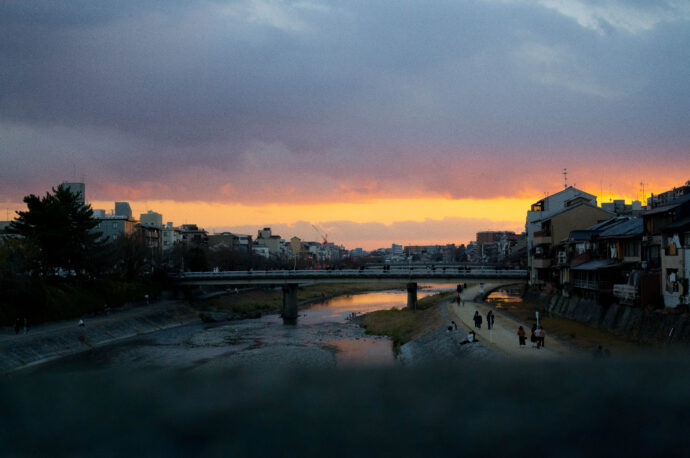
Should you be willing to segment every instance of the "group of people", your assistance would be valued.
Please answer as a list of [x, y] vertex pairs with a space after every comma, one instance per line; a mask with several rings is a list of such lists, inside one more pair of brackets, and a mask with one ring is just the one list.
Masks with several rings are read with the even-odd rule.
[[[545, 337], [546, 333], [541, 325], [534, 324], [532, 327], [531, 332], [530, 340], [532, 344], [538, 348], [544, 348]], [[519, 345], [523, 348], [526, 344], [526, 334], [524, 328], [521, 326], [519, 326], [517, 333], [519, 340]]]
[[[494, 325], [495, 317], [492, 310], [489, 310], [486, 316], [487, 320], [487, 327], [490, 331]], [[482, 316], [476, 310], [473, 317], [473, 320], [477, 329], [481, 329], [481, 327], [483, 320]]]

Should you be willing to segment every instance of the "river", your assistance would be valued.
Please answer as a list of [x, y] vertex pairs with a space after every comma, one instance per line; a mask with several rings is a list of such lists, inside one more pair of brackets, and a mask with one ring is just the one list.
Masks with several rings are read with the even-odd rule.
[[[348, 318], [353, 314], [362, 314], [377, 310], [406, 307], [407, 295], [406, 291], [384, 291], [337, 297], [300, 310], [297, 325], [284, 325], [279, 315], [267, 315], [257, 319], [235, 321], [217, 324], [192, 324], [140, 336], [60, 359], [39, 367], [38, 371], [76, 372], [111, 369], [169, 371], [201, 371], [228, 368], [273, 369], [301, 367], [341, 367], [375, 365], [382, 366], [397, 364], [390, 339], [383, 337], [366, 335], [364, 330]], [[455, 285], [437, 284], [419, 285], [418, 298], [452, 289]]]

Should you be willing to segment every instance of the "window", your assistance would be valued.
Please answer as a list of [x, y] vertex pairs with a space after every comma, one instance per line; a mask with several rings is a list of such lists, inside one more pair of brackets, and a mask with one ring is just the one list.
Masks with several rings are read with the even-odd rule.
[[638, 242], [636, 241], [629, 241], [624, 243], [624, 256], [627, 257], [639, 257], [640, 255], [640, 246]]

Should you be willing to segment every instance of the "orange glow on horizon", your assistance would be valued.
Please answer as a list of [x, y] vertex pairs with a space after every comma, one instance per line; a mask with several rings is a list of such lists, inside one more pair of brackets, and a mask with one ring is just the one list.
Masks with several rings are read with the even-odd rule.
[[[211, 227], [220, 226], [279, 224], [291, 224], [298, 221], [324, 222], [329, 221], [349, 221], [359, 223], [377, 222], [387, 224], [402, 221], [422, 222], [429, 219], [438, 220], [449, 217], [460, 218], [485, 219], [492, 221], [524, 221], [526, 210], [535, 199], [459, 199], [426, 198], [422, 199], [381, 199], [356, 203], [280, 204], [251, 205], [224, 203], [160, 201], [129, 201], [135, 218], [149, 210], [163, 214], [164, 221], [174, 221], [176, 225], [190, 223]], [[105, 201], [91, 201], [92, 208], [109, 210], [113, 208], [113, 202]]]

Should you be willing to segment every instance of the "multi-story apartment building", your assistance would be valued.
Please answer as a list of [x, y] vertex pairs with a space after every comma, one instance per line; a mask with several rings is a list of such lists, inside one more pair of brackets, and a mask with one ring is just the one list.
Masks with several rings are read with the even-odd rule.
[[281, 257], [284, 253], [283, 244], [280, 236], [276, 235], [273, 235], [270, 227], [266, 227], [260, 230], [259, 230], [256, 238], [254, 241], [254, 246], [263, 246], [267, 248], [270, 256], [275, 257]]
[[690, 193], [679, 197], [669, 203], [652, 209], [644, 214], [643, 261], [645, 268], [653, 272], [658, 272], [664, 306], [674, 308], [682, 304], [688, 304], [688, 279], [690, 279], [690, 268], [688, 259], [690, 255]]
[[540, 229], [532, 233], [532, 243], [533, 247], [528, 253], [528, 257], [530, 269], [530, 281], [532, 285], [555, 284], [560, 284], [562, 275], [559, 271], [556, 248], [570, 236], [571, 231], [578, 229], [584, 229], [614, 216], [613, 214], [593, 205], [587, 199], [579, 199], [575, 201], [570, 201], [569, 205], [556, 212], [552, 212], [541, 219], [532, 221], [533, 227]]
[[568, 207], [572, 207], [579, 203], [586, 203], [592, 206], [596, 207], [597, 203], [596, 196], [587, 193], [571, 186], [561, 191], [535, 202], [527, 213], [526, 224], [527, 241], [528, 263], [528, 268], [530, 271], [530, 284], [538, 284], [537, 276], [538, 270], [532, 264], [533, 257], [531, 255], [535, 246], [534, 239], [535, 233], [542, 230], [541, 223], [544, 219]]
[[135, 230], [136, 221], [127, 216], [109, 215], [105, 215], [95, 216], [95, 218], [99, 223], [94, 229], [95, 232], [99, 232], [102, 234], [101, 238], [105, 240], [106, 239], [114, 240], [123, 235], [131, 235]]

